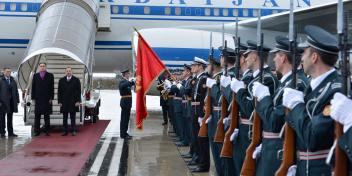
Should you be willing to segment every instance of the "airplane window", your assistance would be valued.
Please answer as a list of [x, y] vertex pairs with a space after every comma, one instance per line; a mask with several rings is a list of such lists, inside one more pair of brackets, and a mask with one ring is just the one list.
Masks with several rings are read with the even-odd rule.
[[272, 14], [280, 13], [278, 11], [278, 10], [272, 10]]
[[129, 7], [128, 6], [124, 6], [123, 8], [123, 12], [124, 14], [128, 14], [129, 12]]
[[248, 16], [248, 9], [243, 9], [243, 14], [244, 18], [246, 16]]
[[144, 7], [144, 14], [150, 14], [150, 7]]
[[214, 10], [214, 16], [219, 16], [219, 10], [220, 9], [216, 8]]
[[165, 10], [165, 15], [170, 15], [171, 13], [171, 8], [170, 7], [166, 7]]
[[12, 11], [16, 11], [16, 4], [15, 3], [11, 3], [10, 6], [10, 10]]
[[21, 3], [21, 11], [27, 11], [28, 7], [27, 4], [23, 3], [22, 5]]
[[0, 9], [1, 11], [5, 10], [5, 3], [0, 3]]
[[228, 16], [229, 14], [229, 13], [228, 9], [224, 9], [222, 10], [223, 16]]
[[205, 14], [206, 16], [210, 16], [211, 14], [211, 10], [208, 8], [205, 9]]
[[195, 14], [198, 16], [201, 16], [201, 9], [200, 8], [196, 8], [195, 10]]
[[181, 15], [181, 8], [177, 7], [176, 9], [175, 7], [175, 14], [177, 15]]
[[234, 9], [233, 12], [233, 16], [237, 17], [238, 15], [238, 9]]
[[253, 17], [257, 17], [258, 15], [258, 10], [257, 9], [253, 9]]
[[114, 14], [118, 14], [119, 10], [118, 6], [112, 6], [112, 13]]
[[186, 8], [185, 13], [188, 17], [189, 16], [191, 15], [191, 9], [190, 8]]

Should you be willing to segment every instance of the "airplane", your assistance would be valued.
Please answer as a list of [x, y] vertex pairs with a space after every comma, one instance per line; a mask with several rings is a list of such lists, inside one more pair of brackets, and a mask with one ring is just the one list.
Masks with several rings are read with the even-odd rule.
[[[99, 0], [99, 14], [98, 21], [99, 25], [94, 46], [94, 55], [95, 61], [93, 68], [94, 72], [111, 73], [115, 73], [122, 68], [132, 68], [132, 42], [134, 27], [141, 31], [147, 29], [150, 31], [154, 31], [155, 35], [146, 37], [147, 39], [159, 36], [157, 31], [163, 28], [183, 28], [206, 31], [212, 31], [221, 33], [221, 24], [232, 24], [236, 19], [241, 20], [255, 19], [258, 14], [256, 9], [261, 8], [263, 16], [281, 13], [289, 9], [289, 1], [283, 0], [259, 0], [255, 1], [237, 0], [230, 1], [216, 0], [110, 0]], [[36, 27], [36, 22], [42, 3], [47, 1], [39, 0], [0, 0], [0, 22], [2, 23], [0, 31], [0, 67], [9, 67], [16, 70], [21, 62], [25, 57], [27, 48], [34, 34]], [[159, 56], [169, 68], [178, 67], [190, 62], [194, 56], [207, 57], [208, 52], [204, 47], [200, 47], [189, 45], [186, 47], [177, 47], [183, 46], [185, 42], [183, 44], [177, 43], [166, 46], [158, 45], [158, 47], [153, 47]], [[305, 8], [332, 1], [333, 0], [297, 0], [296, 9]], [[226, 27], [226, 33], [232, 34], [235, 27]], [[172, 33], [176, 36], [188, 35], [177, 31]], [[180, 56], [176, 53], [183, 53], [188, 55]], [[161, 40], [156, 42], [164, 43], [161, 36]]]

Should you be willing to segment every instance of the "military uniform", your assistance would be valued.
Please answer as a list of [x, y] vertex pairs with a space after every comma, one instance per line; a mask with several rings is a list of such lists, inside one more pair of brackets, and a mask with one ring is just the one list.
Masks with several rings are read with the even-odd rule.
[[[120, 130], [120, 137], [122, 138], [129, 137], [128, 133], [127, 133], [130, 116], [130, 113], [132, 105], [132, 99], [131, 88], [134, 84], [134, 82], [131, 82], [125, 78], [124, 78], [120, 81], [119, 86], [119, 90], [121, 97], [120, 103], [121, 111]], [[129, 72], [126, 70], [121, 73]]]
[[[331, 167], [325, 163], [328, 152], [334, 141], [334, 121], [330, 116], [326, 116], [322, 113], [325, 107], [330, 101], [335, 93], [341, 91], [341, 80], [336, 70], [331, 66], [331, 70], [326, 72], [315, 78], [312, 78], [310, 85], [304, 93], [304, 102], [299, 101], [299, 103], [291, 105], [293, 107], [289, 107], [292, 102], [292, 96], [295, 97], [301, 96], [293, 90], [287, 88], [284, 90], [283, 103], [285, 106], [291, 109], [285, 119], [294, 130], [296, 134], [297, 166], [297, 170], [296, 175], [331, 175]], [[312, 47], [322, 52], [337, 56], [337, 41], [335, 37], [322, 29], [314, 26], [306, 26], [305, 31], [309, 37], [305, 47]]]
[[183, 142], [185, 145], [189, 145], [191, 136], [191, 131], [190, 133], [191, 125], [191, 110], [190, 91], [190, 85], [192, 78], [193, 77], [189, 77], [181, 82], [182, 86], [180, 89], [180, 92], [182, 96], [182, 118], [183, 136]]
[[[259, 101], [256, 107], [256, 111], [259, 115], [262, 121], [263, 134], [262, 145], [262, 149], [261, 156], [259, 159], [259, 163], [264, 163], [258, 165], [258, 171], [260, 170], [264, 171], [263, 175], [274, 175], [281, 163], [279, 152], [282, 148], [283, 144], [283, 141], [280, 137], [280, 132], [282, 129], [285, 122], [284, 118], [285, 116], [285, 108], [282, 104], [282, 97], [284, 88], [289, 87], [293, 87], [292, 82], [293, 76], [291, 71], [285, 75], [283, 75], [278, 88], [275, 92], [273, 100], [270, 96], [266, 96]], [[288, 52], [289, 48], [289, 41], [287, 38], [277, 37], [277, 43], [276, 47], [272, 52], [274, 53], [280, 51]], [[303, 91], [305, 90], [309, 82], [303, 72], [297, 72], [297, 86], [298, 90]]]
[[173, 107], [174, 123], [176, 131], [176, 133], [179, 137], [180, 138], [180, 142], [183, 143], [184, 139], [183, 136], [183, 132], [182, 119], [183, 121], [182, 114], [182, 95], [176, 84], [173, 84], [171, 87], [170, 92], [171, 96], [172, 94], [173, 96], [172, 100], [173, 99], [172, 103]]
[[[253, 79], [248, 85], [247, 89], [240, 89], [237, 93], [237, 100], [238, 104], [240, 107], [244, 112], [247, 117], [251, 117], [254, 109], [254, 100], [253, 93], [252, 91], [254, 82], [260, 81], [260, 74], [261, 76], [260, 70], [257, 70], [253, 72], [254, 79], [253, 77]], [[266, 64], [263, 69], [263, 80], [262, 84], [268, 87], [271, 96], [270, 99], [274, 94], [275, 90], [279, 87], [279, 83], [277, 79], [272, 73], [270, 69]], [[264, 167], [270, 167], [267, 162], [263, 157], [257, 158], [257, 164], [256, 175], [267, 175], [267, 171], [270, 170]], [[255, 51], [257, 50], [256, 42], [250, 41], [247, 42], [248, 46], [248, 52]], [[267, 52], [270, 50], [269, 48], [264, 46], [263, 48], [263, 52]], [[240, 118], [244, 120], [246, 117], [242, 118]], [[251, 129], [248, 131], [251, 132]]]

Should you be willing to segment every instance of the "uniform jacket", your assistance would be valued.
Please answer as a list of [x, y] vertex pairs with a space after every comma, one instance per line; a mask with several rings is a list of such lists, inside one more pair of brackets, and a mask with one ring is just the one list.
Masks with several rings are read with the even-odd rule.
[[[131, 82], [128, 80], [124, 78], [120, 81], [119, 86], [119, 91], [121, 96], [125, 96], [132, 95], [131, 91], [131, 87], [135, 84], [132, 82]], [[120, 106], [123, 108], [131, 108], [132, 106], [132, 97], [128, 98], [121, 98], [120, 102]]]

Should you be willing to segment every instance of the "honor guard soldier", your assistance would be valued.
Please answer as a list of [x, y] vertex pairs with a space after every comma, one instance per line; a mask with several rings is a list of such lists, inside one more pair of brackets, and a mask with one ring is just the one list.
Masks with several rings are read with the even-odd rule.
[[[183, 139], [180, 144], [177, 145], [179, 146], [189, 146], [190, 140], [190, 121], [191, 111], [190, 113], [191, 108], [190, 103], [187, 96], [187, 91], [187, 87], [189, 87], [191, 79], [192, 79], [191, 74], [191, 66], [186, 64], [184, 64], [184, 70], [182, 71], [182, 75], [180, 76], [182, 80], [175, 86], [179, 89], [181, 97], [181, 108], [180, 108], [182, 113], [180, 117], [181, 119], [182, 135], [182, 139]], [[187, 157], [190, 158], [190, 155]]]
[[188, 153], [181, 155], [182, 157], [187, 158], [192, 158], [193, 152], [191, 145], [190, 145], [192, 136], [191, 129], [193, 119], [192, 112], [192, 108], [191, 103], [192, 97], [191, 92], [192, 94], [192, 81], [193, 79], [191, 65], [189, 65], [185, 64], [183, 73], [185, 82], [184, 80], [182, 83], [182, 87], [180, 89], [182, 93], [183, 91], [183, 101], [182, 99], [183, 107], [183, 116], [185, 120], [184, 122], [185, 130], [185, 143], [187, 140], [187, 145], [189, 145], [190, 146], [190, 150]]
[[136, 83], [132, 80], [133, 81], [129, 81], [130, 76], [130, 72], [127, 68], [126, 70], [121, 71], [122, 75], [122, 79], [119, 84], [119, 90], [121, 97], [120, 103], [121, 111], [120, 130], [120, 137], [125, 139], [129, 139], [133, 136], [131, 136], [127, 133], [129, 121], [130, 119], [130, 113], [132, 105], [132, 96], [131, 89], [135, 84]]
[[183, 131], [182, 120], [183, 120], [182, 115], [182, 95], [180, 91], [181, 84], [179, 83], [180, 81], [180, 75], [177, 73], [174, 74], [174, 79], [172, 83], [172, 85], [170, 89], [170, 94], [174, 96], [173, 99], [173, 103], [172, 103], [174, 111], [173, 111], [176, 130], [177, 133], [176, 133], [179, 138], [179, 142], [176, 143], [176, 145], [183, 145], [184, 141], [183, 135]]
[[220, 115], [221, 109], [221, 101], [220, 81], [220, 77], [222, 74], [222, 70], [220, 62], [220, 57], [218, 56], [213, 56], [211, 60], [209, 60], [209, 64], [211, 65], [210, 71], [211, 69], [212, 78], [208, 78], [206, 84], [208, 88], [211, 88], [211, 94], [210, 92], [211, 100], [211, 117], [207, 119], [208, 133], [209, 143], [211, 150], [214, 162], [217, 175], [221, 176], [225, 174], [224, 173], [221, 162], [220, 154], [222, 145], [219, 143], [214, 142], [214, 136], [217, 128], [217, 124], [220, 118], [221, 114]]
[[[230, 139], [233, 143], [233, 159], [232, 157], [234, 164], [234, 175], [240, 175], [240, 173], [245, 156], [246, 152], [246, 150], [250, 142], [249, 135], [249, 127], [250, 123], [249, 118], [246, 118], [245, 115], [244, 111], [239, 106], [239, 120], [238, 125], [239, 123], [238, 129], [235, 129]], [[251, 70], [249, 69], [245, 60], [247, 55], [243, 54], [247, 51], [247, 47], [245, 44], [241, 44], [240, 47], [240, 67], [241, 79], [244, 83], [246, 88], [253, 78], [252, 74], [253, 74]]]
[[[262, 49], [262, 53], [261, 53], [263, 61], [263, 67], [262, 74], [260, 69], [261, 59], [259, 54], [257, 50], [257, 43], [253, 41], [247, 41], [248, 48], [245, 54], [247, 54], [246, 61], [249, 69], [253, 70], [253, 78], [246, 88], [245, 83], [234, 78], [231, 83], [231, 87], [237, 95], [237, 101], [240, 108], [244, 113], [243, 122], [248, 122], [248, 118], [249, 116], [251, 121], [253, 114], [254, 106], [253, 87], [254, 83], [259, 81], [261, 76], [259, 75], [263, 74], [263, 85], [267, 86], [271, 97], [274, 93], [277, 88], [279, 84], [277, 79], [272, 73], [270, 68], [267, 64], [270, 48], [264, 45]], [[256, 150], [253, 154], [254, 159], [258, 160], [256, 168], [256, 175], [265, 175], [267, 164], [268, 161], [260, 160], [259, 158], [262, 145], [258, 145]], [[251, 137], [251, 131], [253, 130], [249, 129], [249, 137]]]
[[306, 74], [312, 77], [310, 84], [304, 93], [300, 91], [290, 88], [285, 88], [283, 96], [283, 105], [291, 110], [285, 119], [295, 132], [296, 136], [297, 166], [296, 175], [331, 175], [331, 167], [325, 163], [330, 148], [333, 144], [334, 138], [334, 121], [330, 116], [325, 114], [324, 110], [329, 103], [335, 93], [341, 91], [341, 79], [334, 67], [337, 60], [338, 50], [336, 37], [321, 28], [314, 26], [305, 26], [305, 32], [307, 35], [307, 41], [299, 47], [305, 48], [302, 58], [304, 70]]
[[[262, 153], [259, 159], [259, 163], [265, 163], [260, 165], [257, 172], [261, 171], [263, 175], [274, 175], [281, 163], [280, 153], [283, 145], [283, 141], [280, 136], [280, 132], [282, 129], [285, 122], [284, 118], [285, 116], [285, 108], [282, 104], [282, 97], [284, 88], [289, 87], [296, 87], [292, 84], [293, 74], [292, 76], [293, 64], [293, 58], [290, 52], [289, 44], [289, 38], [278, 36], [276, 39], [276, 47], [270, 52], [275, 55], [274, 60], [276, 71], [282, 75], [278, 88], [275, 92], [273, 100], [270, 95], [269, 88], [258, 82], [255, 82], [253, 86], [253, 96], [257, 98], [258, 102], [256, 107], [256, 111], [262, 119], [262, 132], [263, 136], [262, 143]], [[308, 85], [308, 81], [305, 75], [300, 72], [297, 76], [297, 87], [299, 91], [304, 91]], [[264, 167], [260, 168], [260, 166]]]
[[163, 121], [162, 125], [167, 125], [168, 123], [168, 113], [167, 98], [163, 96], [164, 85], [165, 77], [166, 73], [165, 72], [158, 77], [158, 81], [157, 90], [161, 91], [160, 92], [160, 106], [162, 107], [163, 119], [164, 123]]
[[208, 138], [198, 138], [198, 135], [200, 127], [200, 123], [204, 115], [204, 102], [206, 94], [206, 84], [207, 74], [205, 69], [207, 62], [201, 58], [195, 57], [194, 61], [192, 65], [192, 70], [195, 74], [195, 78], [192, 91], [192, 104], [191, 102], [193, 112], [192, 133], [192, 144], [194, 145], [195, 155], [189, 165], [198, 165], [190, 171], [195, 172], [205, 172], [209, 171], [210, 164], [209, 161], [210, 156], [209, 155], [209, 145]]

